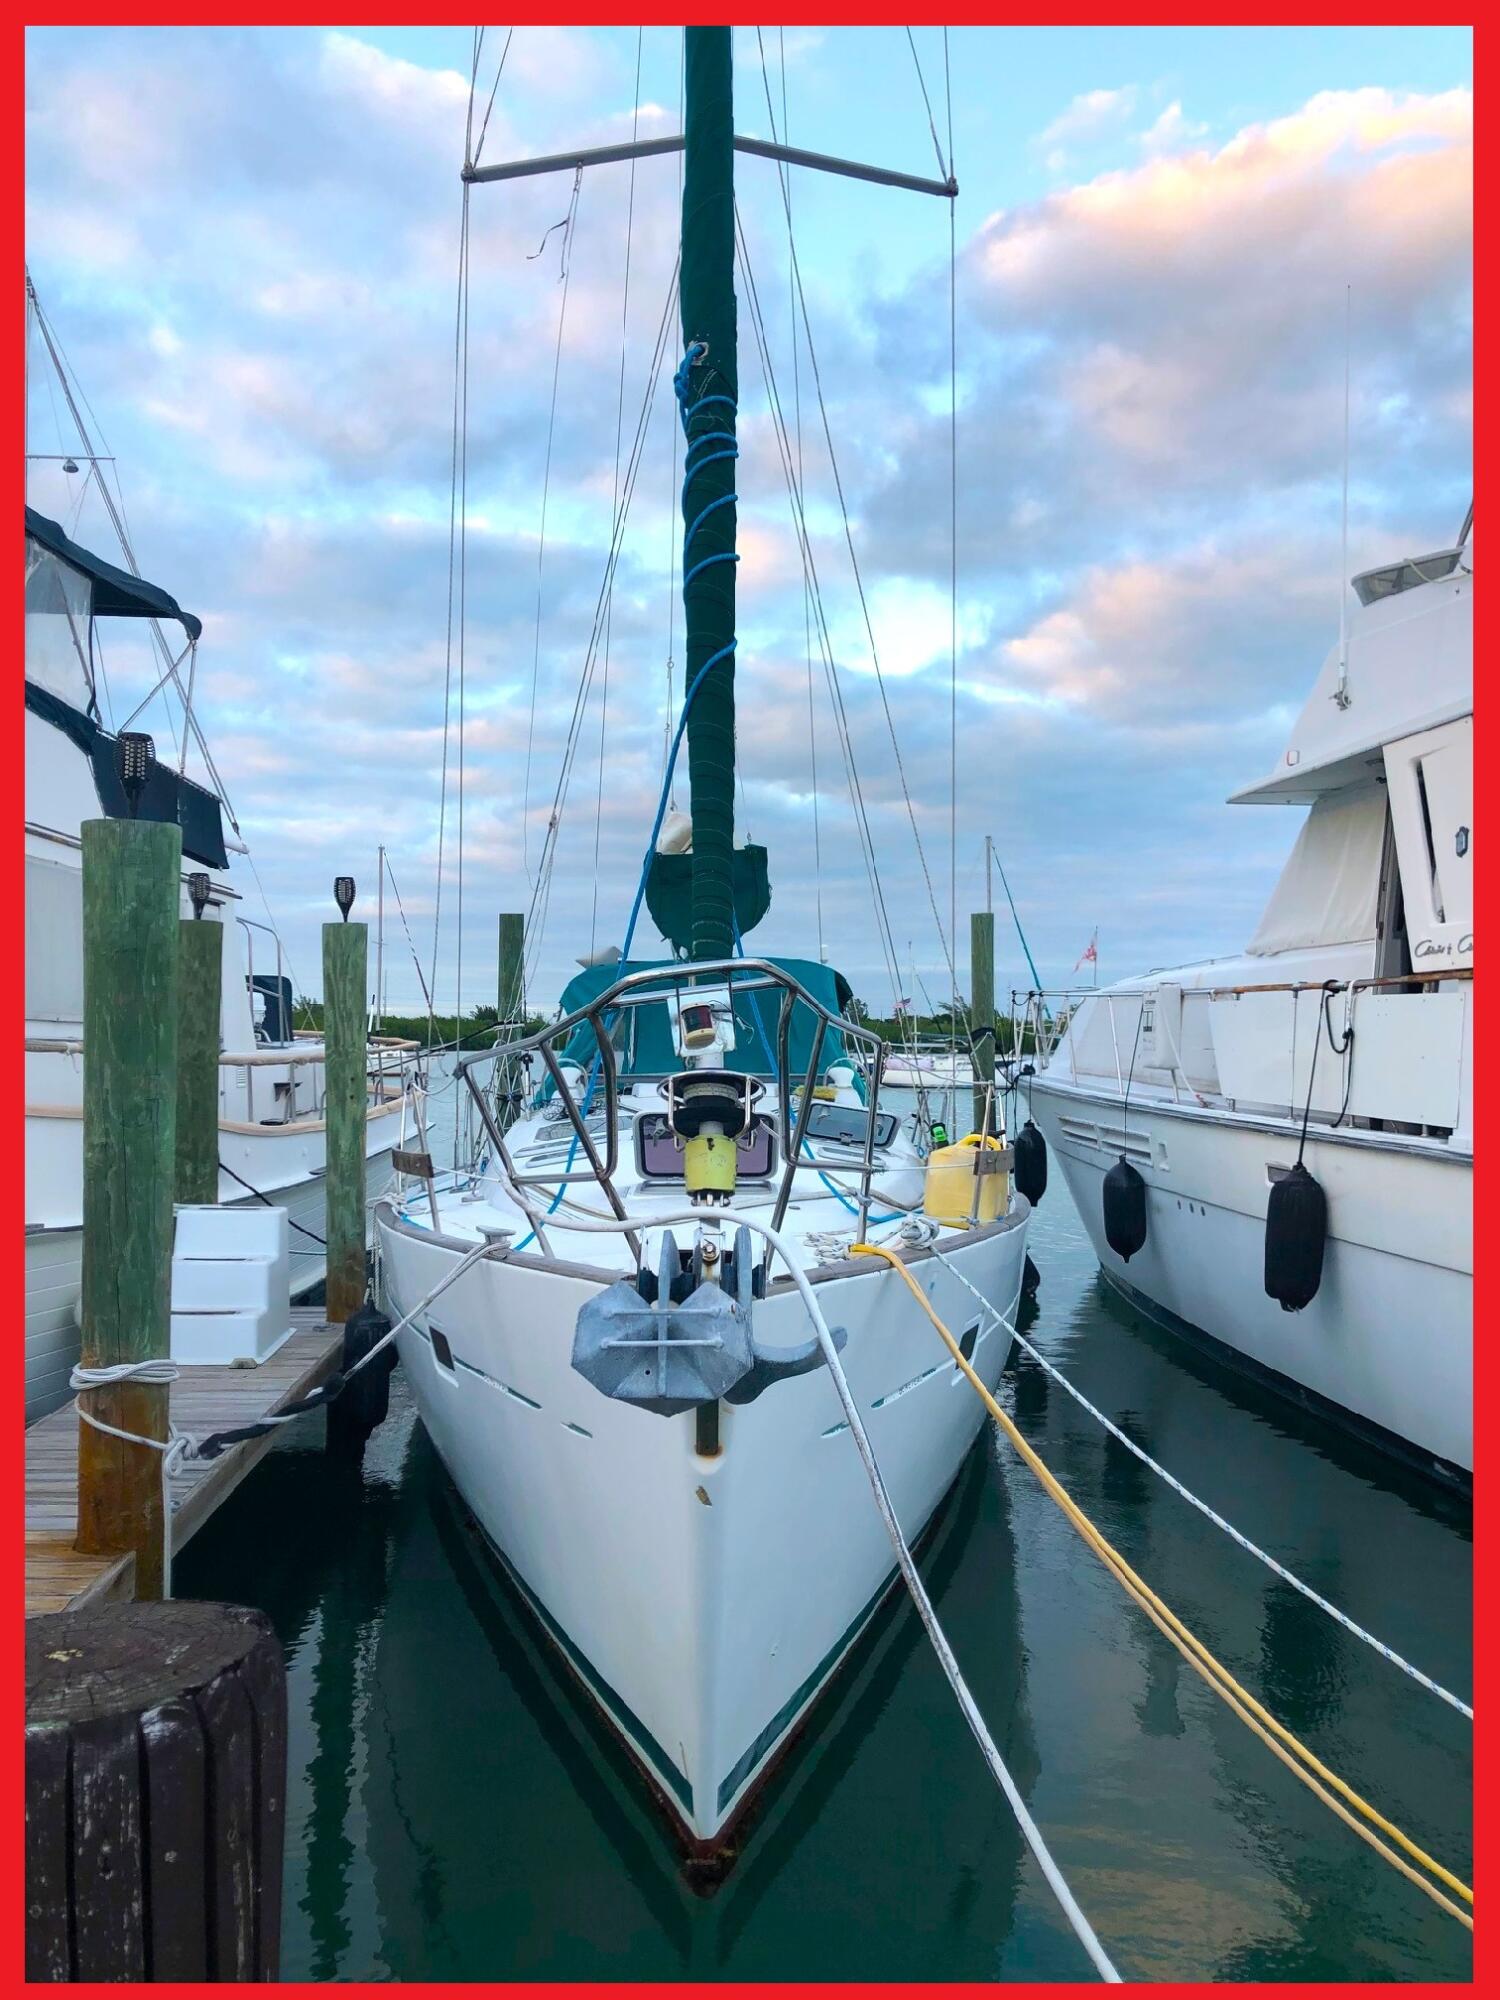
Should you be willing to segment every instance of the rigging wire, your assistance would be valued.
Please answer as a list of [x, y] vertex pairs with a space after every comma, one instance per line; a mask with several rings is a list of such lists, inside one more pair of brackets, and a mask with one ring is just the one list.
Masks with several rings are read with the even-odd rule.
[[[812, 810], [814, 841], [816, 931], [819, 962], [826, 963], [822, 890], [820, 813], [818, 786], [811, 613], [807, 572], [803, 568], [804, 629]], [[798, 485], [805, 490], [800, 383], [800, 343], [797, 325], [795, 279], [791, 262], [791, 197], [789, 167], [785, 161], [778, 163], [788, 219], [789, 254], [788, 258], [789, 316], [792, 346], [794, 421]], [[778, 37], [782, 107], [782, 143], [789, 145], [789, 119], [784, 27], [778, 27]]]
[[[953, 179], [950, 162], [945, 160], [942, 147], [938, 137], [932, 106], [911, 27], [907, 26], [904, 31], [909, 45], [931, 133], [940, 174], [945, 181]], [[946, 74], [946, 34], [945, 30], [945, 78]], [[950, 118], [950, 152], [951, 148], [951, 122]]]
[[534, 649], [523, 795], [522, 827], [523, 841], [523, 870], [531, 881], [529, 858], [529, 826], [531, 785], [543, 604], [543, 582], [547, 518], [556, 418], [558, 387], [572, 260], [570, 253], [584, 171], [577, 167], [568, 212], [560, 226], [564, 228], [560, 281], [561, 291], [555, 346], [539, 527]]
[[[669, 551], [668, 616], [668, 642], [666, 668], [666, 704], [663, 732], [663, 773], [671, 776], [670, 746], [675, 718], [674, 671], [677, 542], [678, 538], [677, 502], [680, 480], [681, 425], [675, 420], [668, 426], [670, 434], [670, 484], [671, 504], [667, 511]], [[685, 36], [678, 34], [679, 111], [677, 129], [685, 131]], [[677, 174], [677, 213], [681, 214], [685, 153], [680, 151], [675, 155]], [[669, 795], [669, 810], [676, 810], [675, 781]]]
[[819, 640], [860, 845], [876, 913], [877, 927], [894, 1000], [899, 999], [899, 968], [875, 855], [874, 841], [854, 756], [853, 745], [806, 520], [805, 509], [764, 325], [757, 288], [740, 219], [736, 211], [740, 263], [779, 450], [791, 500], [805, 574], [810, 576]]
[[[636, 159], [632, 157], [630, 167], [623, 287], [612, 504], [612, 531], [618, 520], [620, 469], [628, 337], [628, 320], [636, 170]], [[596, 948], [603, 782], [605, 769], [613, 590], [612, 581], [606, 610], [600, 719], [598, 780], [596, 796], [589, 951], [591, 958]], [[638, 135], [643, 27], [638, 27], [632, 122], [632, 146]]]
[[[108, 456], [108, 440], [33, 286], [27, 271], [27, 284], [33, 312], [86, 456], [98, 465]], [[172, 650], [157, 618], [147, 620], [153, 641], [182, 700], [186, 720], [236, 835], [242, 837], [232, 803], [210, 752], [202, 728], [186, 699], [186, 692], [174, 667]], [[132, 542], [116, 466], [114, 473], [115, 493], [102, 473], [97, 480], [98, 488], [131, 572], [139, 577], [141, 573]], [[96, 450], [91, 432], [78, 406], [80, 399], [105, 449], [103, 456]]]
[[424, 999], [428, 1006], [429, 1022], [433, 1017], [433, 1005], [432, 998], [412, 934], [390, 860], [389, 851], [385, 850], [384, 864], [392, 889]]
[[[955, 955], [957, 950], [957, 808], [958, 786], [957, 749], [957, 563], [958, 557], [957, 528], [956, 195], [949, 198], [950, 493], [950, 930]], [[946, 25], [943, 29], [944, 67], [950, 162], [952, 158], [952, 113]], [[952, 1050], [956, 1073], [959, 998], [955, 974], [952, 1013]], [[972, 989], [973, 969], [971, 963], [970, 978]]]
[[[783, 186], [783, 205], [787, 214], [788, 238], [798, 306], [812, 371], [826, 447], [829, 454], [848, 552], [899, 780], [939, 939], [955, 990], [957, 978], [954, 956], [941, 916], [907, 778], [876, 641], [837, 458], [810, 321], [791, 220], [789, 199]], [[757, 28], [762, 77], [773, 140], [778, 136], [763, 41]]]
[[[96, 473], [98, 488], [131, 572], [141, 575], [132, 540], [117, 461], [82, 383], [40, 301], [27, 270], [26, 282], [29, 304], [84, 448]], [[183, 702], [185, 726], [198, 746], [205, 768], [242, 851], [271, 929], [279, 935], [275, 915], [255, 860], [193, 706], [174, 667], [172, 651], [156, 618], [147, 621], [156, 647]], [[283, 943], [283, 958], [303, 1003], [305, 1023], [312, 1019], [288, 946]], [[98, 660], [108, 709], [113, 709], [101, 653]], [[80, 402], [94, 428], [92, 435], [79, 408]], [[103, 452], [96, 451], [93, 438], [96, 433]], [[108, 476], [99, 468], [106, 464], [111, 468]], [[50, 378], [44, 377], [51, 397]]]
[[467, 361], [464, 344], [467, 315], [467, 293], [470, 214], [470, 183], [464, 182], [462, 193], [458, 269], [455, 309], [453, 410], [450, 482], [450, 509], [443, 707], [443, 728], [431, 970], [428, 986], [429, 1008], [429, 1040], [433, 1031], [444, 873], [458, 560], [460, 453], [466, 458], [466, 438], [460, 438], [467, 421], [465, 384]]
[[[467, 412], [469, 347], [469, 266], [466, 234], [463, 309], [462, 407], [458, 525], [458, 741], [455, 993], [455, 1032], [461, 1035], [464, 921], [466, 706], [466, 624]], [[454, 1157], [459, 1148], [458, 1095], [455, 1091]]]
[[477, 165], [481, 156], [490, 116], [494, 106], [499, 83], [502, 77], [511, 42], [515, 31], [513, 27], [508, 29], [505, 43], [475, 145], [473, 163]]
[[528, 919], [528, 978], [533, 978], [542, 942], [561, 825], [603, 629], [604, 608], [617, 564], [656, 400], [661, 365], [666, 350], [676, 292], [677, 264], [675, 260], [662, 310], [626, 472], [619, 521], [612, 536], [569, 726], [542, 855], [532, 890], [531, 913]]

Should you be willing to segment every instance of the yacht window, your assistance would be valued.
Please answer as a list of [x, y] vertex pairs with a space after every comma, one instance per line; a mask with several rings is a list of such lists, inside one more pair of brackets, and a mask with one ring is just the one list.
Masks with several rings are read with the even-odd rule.
[[28, 1021], [81, 1022], [83, 1013], [82, 915], [82, 878], [80, 869], [32, 855], [26, 857], [25, 929], [25, 1010]]
[[[871, 1114], [863, 1109], [819, 1101], [814, 1103], [809, 1112], [805, 1136], [863, 1148]], [[874, 1147], [880, 1149], [890, 1145], [898, 1130], [899, 1120], [895, 1113], [874, 1113]]]
[[[683, 1152], [664, 1113], [652, 1112], [641, 1115], [636, 1122], [637, 1168], [643, 1179], [681, 1181], [683, 1177]], [[774, 1171], [776, 1156], [774, 1136], [769, 1121], [752, 1113], [750, 1124], [738, 1140], [737, 1176], [746, 1179], [764, 1179]]]
[[26, 540], [25, 618], [25, 677], [82, 710], [89, 711], [93, 698], [93, 682], [90, 661], [90, 632], [92, 585], [88, 577], [63, 562], [31, 538]]
[[1348, 787], [1314, 800], [1248, 949], [1257, 956], [1310, 947], [1374, 940], [1376, 933], [1377, 904], [1387, 811], [1386, 789], [1374, 782]]

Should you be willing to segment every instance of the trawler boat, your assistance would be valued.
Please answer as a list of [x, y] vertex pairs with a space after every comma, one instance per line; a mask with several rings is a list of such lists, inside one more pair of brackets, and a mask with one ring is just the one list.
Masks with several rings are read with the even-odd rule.
[[1472, 508], [1457, 546], [1356, 575], [1345, 636], [1328, 656], [1277, 768], [1233, 801], [1310, 808], [1259, 925], [1243, 956], [1173, 968], [1062, 998], [1069, 1011], [1060, 1035], [1034, 1001], [1035, 1027], [1047, 1052], [1031, 1084], [1034, 1115], [1060, 1162], [1109, 1282], [1156, 1318], [1448, 1481], [1472, 1478], [1473, 902], [1472, 898]]
[[[200, 622], [164, 591], [74, 543], [55, 521], [26, 509], [25, 862], [26, 1418], [28, 1423], [68, 1398], [70, 1371], [79, 1356], [83, 1164], [83, 983], [81, 829], [84, 821], [128, 810], [115, 759], [117, 737], [101, 725], [95, 685], [95, 620], [127, 618], [178, 628], [188, 648], [197, 644]], [[183, 842], [182, 912], [190, 917], [197, 885], [203, 919], [221, 924], [223, 957], [219, 1201], [233, 1206], [272, 1202], [288, 1209], [293, 1296], [305, 1294], [324, 1279], [322, 1041], [293, 1029], [291, 986], [275, 931], [242, 914], [218, 793], [158, 761], [138, 808], [147, 817], [176, 820]], [[405, 1070], [410, 1045], [372, 1043], [367, 1138], [369, 1186], [383, 1193], [412, 1111]], [[184, 733], [194, 721], [184, 701]]]
[[[382, 1266], [405, 1366], [424, 1421], [480, 1529], [578, 1680], [622, 1737], [700, 1870], [710, 1876], [734, 1858], [737, 1823], [897, 1576], [892, 1549], [831, 1368], [838, 1360], [908, 1542], [928, 1525], [980, 1431], [984, 1411], [898, 1271], [857, 1249], [869, 1240], [898, 1250], [987, 1385], [998, 1382], [1009, 1341], [961, 1281], [1008, 1314], [1020, 1295], [1029, 1212], [993, 1135], [969, 1149], [952, 1182], [878, 1099], [885, 1045], [857, 1022], [848, 983], [813, 958], [745, 956], [740, 943], [770, 903], [765, 849], [733, 845], [736, 346], [730, 29], [687, 28], [680, 296], [684, 357], [675, 379], [686, 443], [683, 491], [686, 694], [637, 893], [679, 957], [633, 959], [634, 913], [617, 962], [589, 965], [569, 983], [551, 1027], [458, 1062], [484, 1121], [485, 1141], [465, 1183], [440, 1194], [432, 1180], [376, 1210]], [[660, 839], [677, 745], [687, 735], [692, 848]], [[512, 1073], [528, 1059], [545, 1080], [508, 1127], [504, 1095], [482, 1081], [503, 1060]]]

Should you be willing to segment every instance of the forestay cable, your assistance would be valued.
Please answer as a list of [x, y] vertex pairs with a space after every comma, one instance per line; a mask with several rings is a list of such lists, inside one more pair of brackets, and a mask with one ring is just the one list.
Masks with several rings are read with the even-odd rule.
[[[782, 191], [796, 296], [811, 366], [823, 433], [833, 476], [849, 558], [900, 785], [939, 940], [956, 997], [958, 984], [954, 945], [945, 932], [919, 828], [886, 686], [856, 548], [834, 442], [795, 244], [788, 193], [784, 184]], [[763, 42], [757, 28], [763, 83], [773, 140], [778, 136]]]

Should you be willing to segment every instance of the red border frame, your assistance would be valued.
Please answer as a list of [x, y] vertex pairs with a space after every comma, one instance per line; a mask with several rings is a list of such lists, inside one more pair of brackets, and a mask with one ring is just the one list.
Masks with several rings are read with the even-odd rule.
[[[33, 7], [3, 30], [9, 55], [6, 96], [11, 108], [7, 126], [9, 196], [4, 223], [9, 265], [18, 278], [24, 257], [25, 114], [25, 28], [29, 26], [202, 25], [204, 12], [157, 4], [146, 18], [128, 9]], [[0, 1947], [18, 1985], [23, 1981], [24, 1869], [22, 1734], [25, 1676], [19, 1642], [7, 1651], [3, 1666], [14, 1719], [0, 1751], [13, 1804], [3, 1840], [3, 1870], [15, 1885], [0, 1926]], [[1412, 25], [1411, 13], [1379, 0], [1372, 7], [1323, 7], [1314, 21], [1290, 19], [1285, 9], [1239, 8], [1230, 21], [1206, 22], [1206, 10], [1166, 6], [1153, 9], [1145, 26], [1335, 26]], [[1490, 1593], [1496, 1576], [1489, 1555], [1482, 1449], [1476, 1452], [1475, 1668], [1480, 1669], [1497, 1615]], [[1490, 1803], [1495, 1765], [1484, 1734], [1489, 1687], [1476, 1670], [1475, 1873], [1482, 1881], [1490, 1826], [1499, 1809]], [[0, 863], [0, 892], [11, 935], [19, 940], [24, 897], [24, 842], [18, 828]], [[24, 1513], [24, 1453], [21, 1447], [21, 1355], [15, 1353], [9, 1487], [13, 1522]], [[1500, 1220], [1481, 1181], [1476, 1198], [1476, 1298], [1487, 1301], [1487, 1280], [1494, 1271], [1489, 1232]], [[670, 25], [683, 15], [667, 10], [614, 14], [588, 7], [579, 15], [552, 17], [575, 27], [632, 24]], [[1494, 1326], [1487, 1311], [1476, 1313], [1475, 1384], [1477, 1408], [1487, 1409], [1489, 1382], [1497, 1364], [1489, 1350]], [[1037, 10], [1011, 11], [992, 5], [948, 10], [950, 25], [1039, 25]], [[26, 412], [13, 388], [2, 442], [19, 483], [23, 483]], [[412, 12], [375, 4], [347, 17], [319, 15], [316, 26], [407, 25]], [[6, 1296], [18, 1300], [24, 1291], [24, 1246], [19, 1232], [11, 1233], [0, 1254]], [[1475, 1033], [1477, 1125], [1482, 1130], [1491, 1099], [1489, 1053], [1483, 1035]], [[22, 985], [13, 978], [4, 985], [7, 1046], [23, 1036]], [[234, 13], [235, 26], [313, 26], [277, 10], [254, 7]], [[878, 1], [843, 18], [858, 25], [901, 24], [911, 17]], [[783, 9], [783, 25], [838, 25], [841, 10]], [[23, 315], [16, 309], [6, 347], [12, 356], [10, 379], [18, 385], [23, 375]], [[17, 1603], [24, 1603], [24, 1538], [17, 1538], [7, 1563]], [[1093, 1982], [1018, 1984], [1007, 1989], [1052, 1995], [1096, 1990]], [[16, 1097], [7, 1122], [12, 1134], [9, 1158], [24, 1159], [23, 1100]], [[1347, 1983], [1328, 1987], [1289, 1983], [1257, 1989], [1270, 1992], [1329, 1991], [1344, 1995], [1382, 1989]], [[1487, 84], [1488, 28], [1475, 26], [1475, 89]], [[1067, 22], [1075, 27], [1116, 26], [1129, 17], [1092, 8]], [[633, 1991], [671, 1996], [714, 1989], [685, 1983], [633, 1985]], [[904, 1984], [904, 1992], [990, 1992], [989, 1986]], [[1496, 1959], [1476, 1936], [1475, 1982], [1492, 1972]], [[1184, 1994], [1210, 1990], [1208, 1982], [1159, 1982], [1153, 1991]], [[511, 1989], [546, 1995], [588, 1987], [516, 1982]], [[1483, 309], [1489, 285], [1486, 266], [1475, 257], [1476, 305]], [[1487, 434], [1487, 404], [1481, 394], [1476, 397], [1476, 447]], [[1482, 732], [1475, 747], [1482, 778], [1498, 774], [1490, 764]], [[1476, 901], [1486, 912], [1493, 900], [1481, 861]], [[785, 1993], [799, 1988], [792, 1982], [778, 1986], [736, 1985], [739, 1992]], [[340, 1990], [375, 1994], [387, 1990], [380, 1982], [350, 1982]], [[1415, 1984], [1400, 1989], [1409, 1994], [1454, 1992], [1455, 1986]], [[452, 1989], [424, 1981], [403, 1986], [411, 1993]], [[1412, 1327], [1413, 1366], [1420, 1366], [1421, 1327]], [[19, 624], [19, 569], [13, 573], [13, 612]], [[1482, 199], [1485, 166], [1476, 168], [1476, 196]], [[208, 1993], [208, 1986], [183, 1986], [178, 1991]], [[311, 1983], [299, 1983], [298, 1991], [321, 1990]], [[735, 11], [735, 24], [755, 18]]]

